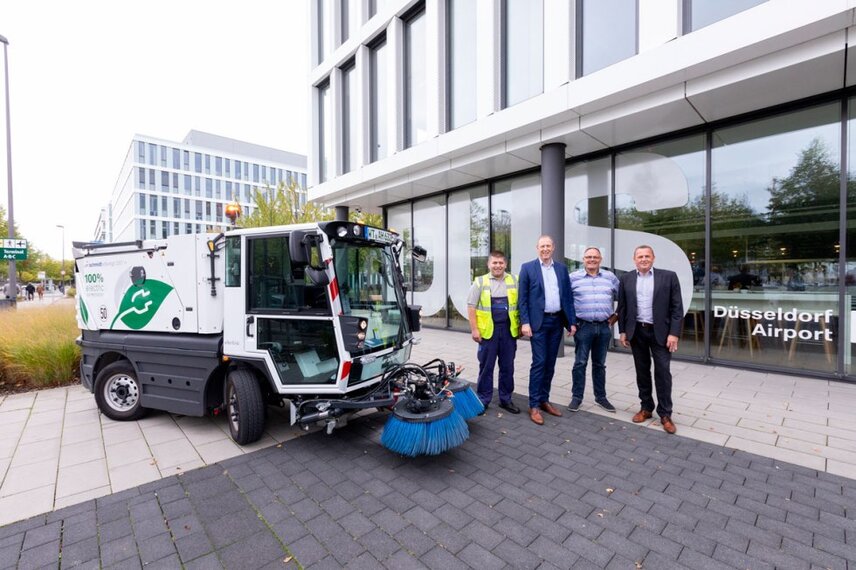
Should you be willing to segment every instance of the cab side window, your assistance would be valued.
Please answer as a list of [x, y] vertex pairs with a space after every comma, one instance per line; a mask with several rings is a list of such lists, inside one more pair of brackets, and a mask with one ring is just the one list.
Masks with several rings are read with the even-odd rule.
[[259, 312], [294, 313], [320, 315], [327, 315], [331, 313], [326, 287], [314, 285], [306, 275], [303, 268], [292, 266], [289, 255], [288, 236], [283, 236], [248, 238], [249, 271], [248, 276], [248, 310]]

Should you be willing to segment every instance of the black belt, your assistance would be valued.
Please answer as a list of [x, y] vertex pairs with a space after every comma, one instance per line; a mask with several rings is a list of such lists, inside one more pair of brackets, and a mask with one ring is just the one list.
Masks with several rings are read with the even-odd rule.
[[608, 322], [608, 320], [594, 321], [593, 321], [577, 318], [577, 321], [584, 323], [591, 324], [603, 324]]
[[554, 312], [544, 312], [544, 316], [555, 317], [555, 316], [559, 316], [562, 312], [563, 311], [558, 311]]
[[651, 323], [647, 323], [639, 321], [637, 321], [637, 326], [644, 328], [649, 328], [653, 327], [653, 324]]

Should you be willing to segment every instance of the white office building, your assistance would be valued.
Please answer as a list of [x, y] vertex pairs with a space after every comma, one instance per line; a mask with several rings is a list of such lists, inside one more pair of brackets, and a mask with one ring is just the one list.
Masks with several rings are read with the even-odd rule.
[[98, 217], [92, 239], [93, 242], [102, 242], [106, 243], [112, 241], [112, 206], [109, 202], [107, 205], [101, 208]]
[[237, 200], [246, 216], [252, 211], [254, 190], [275, 189], [280, 182], [306, 188], [306, 156], [203, 132], [191, 130], [181, 143], [139, 135], [133, 138], [113, 192], [110, 206], [112, 210], [107, 226], [111, 228], [104, 241], [120, 242], [141, 239], [165, 238], [170, 235], [195, 233], [230, 225], [224, 214], [225, 205]]
[[620, 273], [632, 269], [633, 247], [648, 243], [656, 249], [656, 265], [679, 273], [686, 312], [680, 356], [711, 363], [856, 380], [856, 181], [856, 58], [849, 47], [856, 35], [856, 0], [312, 0], [312, 128], [309, 199], [343, 207], [384, 208], [387, 224], [430, 252], [427, 264], [408, 266], [411, 293], [429, 325], [467, 330], [465, 296], [473, 276], [484, 272], [489, 250], [505, 250], [514, 271], [534, 256], [538, 234], [549, 233], [556, 239], [557, 257], [578, 268], [586, 246], [600, 247], [606, 265]]

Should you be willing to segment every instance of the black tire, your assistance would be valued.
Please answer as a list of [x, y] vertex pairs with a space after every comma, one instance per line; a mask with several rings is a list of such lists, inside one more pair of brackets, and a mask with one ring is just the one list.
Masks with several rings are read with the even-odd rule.
[[95, 384], [95, 397], [99, 410], [108, 418], [119, 421], [130, 421], [139, 419], [145, 416], [148, 410], [141, 405], [142, 390], [133, 367], [128, 361], [121, 360], [110, 364], [103, 368], [97, 376]]
[[262, 436], [265, 425], [265, 406], [260, 387], [256, 377], [249, 371], [242, 369], [229, 371], [226, 384], [225, 395], [226, 412], [231, 436], [236, 443], [243, 445], [255, 442]]

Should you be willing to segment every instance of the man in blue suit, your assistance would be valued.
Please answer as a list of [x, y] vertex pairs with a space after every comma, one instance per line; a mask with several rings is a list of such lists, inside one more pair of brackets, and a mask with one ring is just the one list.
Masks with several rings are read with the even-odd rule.
[[549, 235], [541, 235], [537, 243], [538, 258], [522, 265], [519, 276], [519, 297], [518, 302], [522, 335], [531, 338], [532, 362], [530, 370], [529, 395], [530, 420], [539, 425], [543, 425], [542, 411], [554, 416], [562, 416], [561, 412], [549, 403], [550, 390], [563, 328], [574, 334], [576, 326], [573, 297], [567, 266], [553, 260], [554, 242]]

